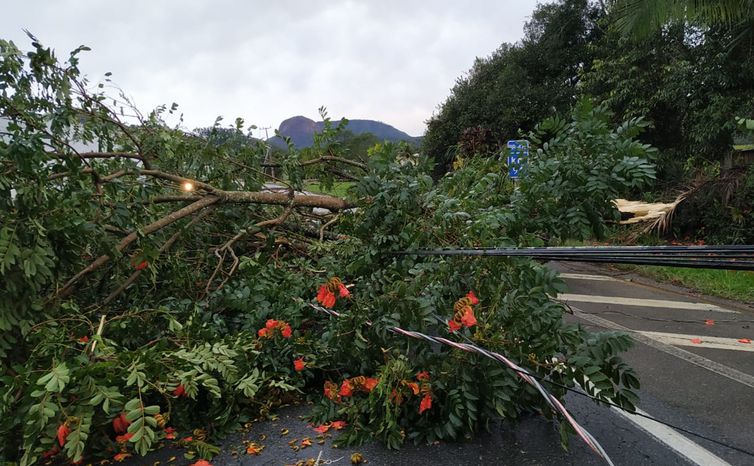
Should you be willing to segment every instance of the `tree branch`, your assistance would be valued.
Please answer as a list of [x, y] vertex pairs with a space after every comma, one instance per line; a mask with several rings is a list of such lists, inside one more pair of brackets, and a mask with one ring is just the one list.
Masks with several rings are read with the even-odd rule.
[[301, 166], [306, 166], [318, 163], [325, 162], [331, 162], [329, 161], [339, 162], [366, 170], [368, 168], [365, 164], [351, 160], [335, 156], [331, 156], [322, 156], [316, 159], [305, 161], [300, 163]]
[[[135, 153], [127, 152], [82, 152], [78, 155], [83, 159], [107, 159], [116, 158], [133, 159], [143, 161], [144, 158], [140, 155]], [[59, 158], [63, 157], [63, 154], [56, 152], [48, 152], [48, 154]]]
[[[195, 213], [221, 200], [215, 196], [206, 196], [206, 197], [180, 209], [142, 228], [140, 232], [145, 236], [161, 229], [187, 216]], [[75, 285], [83, 278], [108, 262], [112, 258], [108, 255], [102, 255], [95, 260], [69, 280], [56, 294], [58, 298], [64, 298], [71, 294], [75, 288]], [[130, 233], [125, 237], [114, 247], [120, 253], [139, 237], [139, 233], [135, 231]]]
[[345, 200], [340, 198], [326, 195], [304, 194], [294, 194], [293, 199], [290, 198], [288, 193], [272, 192], [240, 192], [223, 191], [215, 193], [221, 197], [223, 203], [256, 203], [278, 205], [290, 205], [293, 207], [318, 207], [336, 211], [345, 210], [354, 206]]
[[[178, 231], [173, 234], [160, 248], [158, 251], [158, 256], [171, 248], [172, 246], [183, 233], [185, 231], [194, 225], [211, 212], [214, 206], [210, 206], [201, 212], [188, 223]], [[108, 295], [102, 304], [103, 306], [108, 304], [121, 294], [132, 284], [137, 280], [143, 271], [144, 270], [136, 270], [116, 289]]]
[[[325, 162], [338, 162], [342, 163], [363, 169], [363, 170], [367, 170], [367, 165], [359, 162], [335, 156], [325, 155], [317, 158], [300, 162], [300, 166], [307, 166]], [[262, 163], [261, 166], [267, 168], [281, 167], [281, 164], [273, 163]]]
[[[233, 274], [239, 265], [239, 260], [233, 249], [233, 245], [241, 238], [249, 233], [248, 228], [239, 232], [214, 252], [219, 259], [217, 266], [208, 280], [205, 289], [205, 293], [209, 293], [214, 279], [222, 269], [226, 256], [229, 252], [233, 259], [230, 269], [223, 280], [215, 290], [222, 288], [227, 281]], [[280, 216], [272, 219], [256, 223], [252, 228], [260, 229], [264, 227], [268, 227], [280, 225], [289, 217], [293, 210], [293, 206], [289, 205]], [[222, 255], [219, 254], [222, 250]]]

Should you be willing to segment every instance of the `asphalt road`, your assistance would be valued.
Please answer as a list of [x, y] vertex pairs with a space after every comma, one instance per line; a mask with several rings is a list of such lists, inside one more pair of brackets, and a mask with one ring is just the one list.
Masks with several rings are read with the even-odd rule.
[[[754, 308], [740, 304], [696, 296], [678, 288], [642, 281], [608, 268], [569, 263], [551, 264], [562, 273], [570, 289], [560, 297], [575, 310], [567, 319], [595, 330], [619, 330], [631, 332], [638, 343], [624, 357], [637, 370], [642, 383], [640, 409], [645, 413], [709, 438], [754, 452], [754, 343], [746, 343], [746, 339], [754, 340]], [[376, 443], [348, 449], [335, 449], [329, 436], [322, 445], [317, 443], [317, 434], [301, 419], [308, 411], [307, 405], [281, 409], [278, 420], [255, 424], [250, 430], [224, 440], [221, 454], [212, 461], [212, 465], [285, 465], [319, 457], [326, 464], [349, 465], [351, 454], [358, 452], [372, 465], [592, 465], [605, 464], [574, 436], [569, 451], [562, 450], [555, 425], [534, 415], [514, 427], [502, 422], [494, 424], [490, 430], [464, 442], [409, 446], [397, 451], [390, 451]], [[626, 416], [572, 393], [565, 404], [577, 420], [598, 439], [616, 465], [668, 465], [685, 464], [716, 465], [754, 465], [754, 457], [687, 433], [682, 433], [653, 422]], [[162, 466], [189, 464], [180, 451], [166, 449], [143, 458], [132, 459], [124, 464], [154, 465], [158, 460]], [[259, 456], [245, 454], [245, 444], [251, 440], [266, 446]], [[313, 445], [294, 451], [289, 442], [298, 446], [308, 436]]]
[[[754, 339], [754, 309], [743, 304], [694, 295], [680, 288], [658, 284], [603, 267], [560, 263], [552, 266], [564, 273], [569, 292], [561, 297], [573, 307], [576, 315], [567, 317], [595, 330], [615, 329], [631, 332], [638, 343], [624, 357], [637, 370], [642, 383], [640, 408], [652, 415], [706, 436], [754, 452], [754, 344], [745, 341]], [[690, 440], [733, 465], [754, 465], [754, 457], [729, 449], [684, 433]]]

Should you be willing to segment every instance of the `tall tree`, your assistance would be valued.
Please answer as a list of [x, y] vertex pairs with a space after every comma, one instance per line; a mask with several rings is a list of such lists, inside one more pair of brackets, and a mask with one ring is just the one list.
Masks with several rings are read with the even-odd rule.
[[626, 40], [619, 29], [609, 27], [609, 32], [594, 44], [594, 59], [592, 65], [582, 73], [580, 91], [605, 103], [618, 118], [645, 116], [654, 124], [643, 138], [662, 150], [662, 157], [658, 160], [659, 179], [675, 184], [687, 174], [687, 168], [705, 162], [714, 163], [720, 161], [731, 145], [736, 130], [735, 117], [752, 114], [754, 107], [751, 97], [754, 93], [754, 62], [744, 49], [729, 50], [731, 32], [719, 27], [701, 29], [681, 24], [672, 24], [642, 40]]
[[430, 119], [424, 141], [424, 150], [437, 164], [434, 174], [437, 178], [449, 169], [455, 154], [456, 145], [465, 130], [474, 127], [490, 129], [499, 142], [516, 137], [520, 131], [529, 131], [541, 120], [555, 111], [565, 112], [574, 102], [580, 69], [591, 62], [588, 44], [602, 33], [595, 26], [601, 10], [585, 0], [562, 0], [555, 3], [538, 5], [525, 27], [525, 37], [520, 43], [513, 45], [504, 43], [489, 57], [476, 59], [468, 74], [458, 79], [449, 96]]

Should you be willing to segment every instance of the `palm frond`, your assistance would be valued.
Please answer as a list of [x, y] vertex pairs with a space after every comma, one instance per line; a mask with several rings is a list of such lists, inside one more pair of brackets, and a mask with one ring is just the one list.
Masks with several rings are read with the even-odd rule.
[[638, 38], [644, 38], [671, 22], [676, 21], [685, 21], [708, 25], [719, 25], [730, 28], [754, 19], [754, 0], [615, 0], [610, 7], [610, 12], [613, 16], [618, 30]]

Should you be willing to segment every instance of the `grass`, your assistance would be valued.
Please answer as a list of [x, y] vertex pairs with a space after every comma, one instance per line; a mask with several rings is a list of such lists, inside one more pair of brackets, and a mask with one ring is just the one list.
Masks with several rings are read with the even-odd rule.
[[304, 190], [316, 193], [326, 194], [338, 197], [345, 197], [348, 190], [351, 187], [356, 183], [352, 182], [335, 182], [330, 190], [326, 190], [321, 188], [320, 184], [316, 182], [311, 182], [313, 183], [308, 183], [304, 186]]
[[681, 268], [660, 266], [637, 266], [630, 269], [636, 272], [659, 281], [668, 282], [696, 290], [700, 293], [754, 304], [754, 272], [742, 271], [700, 269]]

